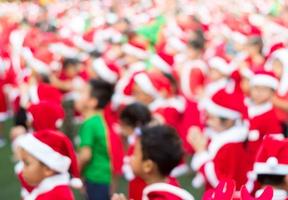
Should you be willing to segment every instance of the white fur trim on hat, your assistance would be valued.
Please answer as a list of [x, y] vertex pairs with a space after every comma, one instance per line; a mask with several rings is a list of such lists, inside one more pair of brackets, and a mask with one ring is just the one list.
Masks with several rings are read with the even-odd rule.
[[237, 111], [227, 108], [226, 108], [215, 103], [211, 100], [207, 100], [204, 104], [206, 106], [206, 110], [210, 113], [215, 115], [218, 116], [225, 118], [232, 119], [237, 119], [241, 118], [241, 113], [240, 113]]
[[155, 98], [156, 98], [160, 95], [159, 94], [157, 90], [154, 86], [153, 84], [147, 75], [143, 73], [139, 73], [141, 74], [137, 74], [134, 78], [135, 81], [138, 86], [146, 93], [154, 97]]
[[215, 57], [211, 58], [208, 62], [209, 66], [212, 68], [217, 70], [226, 75], [230, 75], [231, 74], [233, 70], [232, 71], [232, 66], [231, 66], [223, 59], [219, 57]]
[[171, 66], [164, 60], [159, 56], [159, 55], [156, 54], [152, 55], [151, 60], [151, 64], [155, 67], [159, 69], [165, 73], [171, 73]]
[[288, 173], [288, 165], [286, 164], [280, 164], [278, 163], [278, 159], [275, 157], [269, 157], [266, 162], [256, 162], [254, 165], [254, 171], [258, 174], [272, 174], [283, 175], [287, 175]]
[[116, 73], [111, 70], [106, 64], [104, 60], [101, 58], [95, 59], [92, 66], [94, 70], [97, 74], [98, 75], [104, 80], [110, 83], [114, 83], [116, 82], [118, 77]]
[[263, 86], [271, 88], [275, 90], [278, 88], [279, 83], [277, 79], [268, 75], [264, 75], [265, 74], [261, 75], [255, 75], [255, 77], [253, 77], [250, 83], [251, 86]]
[[124, 53], [135, 56], [136, 57], [140, 59], [146, 59], [148, 57], [148, 53], [144, 50], [141, 50], [141, 49], [134, 46], [130, 44], [126, 44], [124, 45], [123, 45], [122, 49]]
[[56, 172], [64, 173], [68, 172], [71, 163], [71, 159], [69, 157], [62, 155], [56, 151], [46, 144], [42, 142], [35, 137], [31, 134], [29, 134], [19, 141], [19, 146], [21, 147], [40, 161], [44, 163], [46, 165], [53, 170], [58, 171]]

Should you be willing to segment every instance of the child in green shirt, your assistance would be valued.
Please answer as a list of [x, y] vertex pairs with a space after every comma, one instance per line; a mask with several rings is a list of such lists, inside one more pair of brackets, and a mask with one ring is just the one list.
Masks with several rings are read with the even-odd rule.
[[87, 195], [89, 200], [106, 200], [110, 199], [110, 186], [112, 178], [112, 170], [109, 144], [108, 131], [107, 125], [103, 115], [103, 109], [109, 102], [113, 93], [113, 86], [106, 82], [99, 80], [93, 80], [87, 85], [82, 88], [79, 98], [76, 102], [76, 109], [83, 115], [85, 119], [80, 128], [79, 133], [80, 144], [79, 145], [79, 164], [82, 175], [85, 181]]

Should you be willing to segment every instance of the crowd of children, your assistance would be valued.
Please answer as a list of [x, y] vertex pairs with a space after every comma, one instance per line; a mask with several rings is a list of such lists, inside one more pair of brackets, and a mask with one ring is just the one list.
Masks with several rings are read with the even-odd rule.
[[[259, 199], [268, 200], [288, 200], [288, 139], [288, 89], [288, 2], [284, 0], [248, 0], [243, 2], [234, 0], [213, 1], [205, 0], [130, 0], [125, 1], [105, 0], [101, 1], [77, 0], [34, 1], [0, 3], [0, 148], [6, 145], [2, 125], [8, 118], [13, 118], [14, 124], [10, 131], [10, 135], [15, 163], [15, 172], [21, 186], [21, 200], [74, 199], [71, 188], [78, 189], [88, 200], [123, 200], [127, 199], [140, 200], [194, 200], [187, 187], [204, 188], [203, 200]], [[195, 175], [189, 186], [182, 187], [176, 179], [180, 176], [186, 176], [191, 172]], [[123, 176], [128, 182], [127, 195], [117, 193], [119, 180]]]

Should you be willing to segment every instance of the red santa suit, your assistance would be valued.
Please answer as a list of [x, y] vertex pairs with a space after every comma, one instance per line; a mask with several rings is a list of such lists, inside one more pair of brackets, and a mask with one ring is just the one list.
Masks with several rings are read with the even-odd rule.
[[56, 174], [45, 178], [36, 186], [29, 192], [29, 190], [24, 193], [23, 200], [34, 200], [63, 199], [72, 200], [74, 199], [72, 191], [69, 187], [70, 185], [76, 188], [81, 188], [83, 185], [80, 179], [80, 172], [78, 168], [78, 165], [75, 152], [74, 153], [73, 145], [67, 136], [60, 132], [49, 130], [43, 130], [32, 134], [28, 134], [22, 137], [19, 142], [19, 146], [45, 165], [51, 169], [56, 172]]
[[206, 189], [215, 188], [220, 180], [231, 179], [236, 181], [236, 190], [240, 190], [241, 186], [247, 181], [246, 174], [248, 170], [248, 167], [246, 163], [239, 160], [239, 157], [246, 158], [246, 152], [244, 148], [244, 142], [247, 138], [248, 134], [248, 127], [241, 121], [243, 117], [247, 117], [247, 110], [244, 104], [242, 95], [234, 93], [228, 93], [224, 90], [221, 90], [213, 96], [210, 101], [207, 102], [205, 107], [207, 112], [215, 116], [226, 118], [234, 120], [236, 124], [229, 129], [222, 132], [216, 132], [206, 129], [205, 133], [210, 140], [206, 151], [196, 153], [193, 158], [191, 163], [194, 170], [199, 174], [193, 182], [195, 186], [199, 186], [201, 182], [206, 182]]

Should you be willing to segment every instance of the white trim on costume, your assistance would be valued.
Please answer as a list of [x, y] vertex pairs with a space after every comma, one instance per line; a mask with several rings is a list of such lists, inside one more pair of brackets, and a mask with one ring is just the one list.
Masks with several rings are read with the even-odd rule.
[[110, 83], [114, 83], [116, 82], [118, 78], [117, 73], [114, 72], [110, 69], [102, 58], [98, 58], [93, 61], [92, 67], [97, 74], [98, 75], [104, 80], [109, 82]]
[[204, 167], [205, 177], [206, 175], [207, 180], [211, 186], [215, 187], [214, 188], [218, 185], [219, 181], [216, 174], [215, 170], [215, 166], [213, 162], [211, 161], [207, 163]]
[[279, 85], [279, 81], [275, 78], [268, 75], [254, 75], [256, 76], [252, 78], [250, 82], [250, 86], [262, 86], [271, 88], [275, 90], [277, 89]]
[[149, 185], [144, 188], [143, 193], [142, 199], [145, 200], [149, 200], [148, 195], [153, 192], [165, 192], [170, 193], [184, 200], [194, 200], [194, 197], [189, 193], [185, 190], [167, 183], [156, 183]]
[[171, 66], [164, 60], [159, 56], [159, 55], [155, 54], [151, 56], [151, 64], [153, 64], [153, 66], [159, 69], [165, 73], [166, 73], [170, 74], [172, 70], [171, 71]]
[[209, 98], [204, 104], [205, 107], [207, 111], [208, 112], [217, 116], [226, 118], [231, 119], [237, 119], [241, 118], [241, 113], [231, 109], [223, 107], [215, 103], [211, 100]]
[[273, 164], [267, 163], [269, 160], [268, 158], [267, 162], [258, 162], [254, 163], [253, 171], [257, 173], [258, 174], [263, 174], [286, 175], [288, 174], [288, 165], [275, 163], [275, 166], [273, 162]]
[[254, 118], [255, 117], [263, 114], [268, 112], [269, 111], [273, 109], [273, 106], [271, 102], [269, 102], [259, 105], [255, 105], [252, 103], [248, 103], [248, 113], [250, 118]]
[[148, 52], [146, 52], [146, 51], [136, 47], [130, 44], [124, 44], [122, 47], [123, 52], [130, 55], [134, 56], [140, 59], [146, 59], [148, 56]]
[[28, 134], [19, 141], [19, 146], [26, 150], [28, 152], [46, 165], [50, 168], [58, 172], [62, 173], [66, 173], [69, 169], [71, 163], [71, 159], [69, 157], [62, 155], [56, 151], [51, 148], [51, 147], [44, 143], [39, 140], [31, 134]]
[[134, 80], [139, 87], [146, 93], [149, 95], [150, 95], [155, 98], [159, 97], [159, 94], [157, 90], [149, 78], [147, 74], [143, 73], [141, 73], [137, 74], [134, 78]]
[[[287, 191], [279, 189], [277, 189], [273, 188], [273, 196], [271, 200], [286, 200], [288, 196], [288, 195]], [[257, 198], [261, 196], [261, 195], [264, 191], [264, 189], [259, 189], [261, 190], [257, 190], [255, 195]]]
[[26, 196], [25, 196], [23, 200], [33, 200], [37, 199], [37, 197], [52, 190], [58, 186], [65, 186], [65, 185], [69, 186], [69, 174], [67, 173], [63, 174], [58, 174], [44, 179], [37, 187], [33, 189], [33, 191]]

